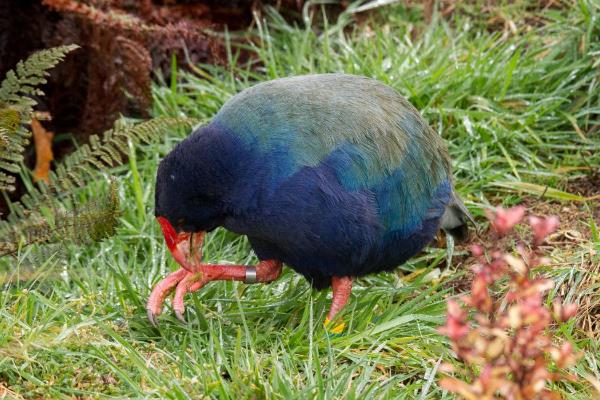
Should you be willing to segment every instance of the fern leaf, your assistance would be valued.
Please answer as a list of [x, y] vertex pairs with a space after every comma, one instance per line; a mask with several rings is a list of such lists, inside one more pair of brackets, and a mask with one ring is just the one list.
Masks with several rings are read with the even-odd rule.
[[18, 251], [19, 247], [35, 244], [83, 244], [100, 240], [113, 235], [120, 213], [117, 186], [113, 179], [108, 194], [96, 201], [87, 202], [83, 207], [74, 208], [71, 212], [62, 209], [52, 208], [47, 211], [47, 216], [34, 215], [24, 220], [10, 224], [3, 221], [0, 227], [4, 234], [0, 240], [0, 256], [13, 255]]
[[74, 45], [66, 45], [39, 51], [30, 56], [27, 60], [19, 62], [16, 67], [16, 73], [13, 69], [7, 72], [6, 77], [0, 85], [0, 99], [3, 103], [22, 108], [29, 119], [30, 117], [31, 109], [37, 102], [26, 96], [35, 95], [43, 95], [43, 92], [36, 86], [46, 83], [46, 78], [48, 71], [61, 61], [66, 55], [80, 46]]
[[15, 181], [15, 177], [13, 176], [8, 175], [0, 171], [0, 188], [5, 189], [3, 190], [11, 191], [15, 190], [15, 186], [14, 185]]
[[[79, 206], [77, 198], [77, 191], [108, 168], [122, 164], [127, 157], [129, 140], [135, 144], [156, 142], [164, 136], [165, 132], [184, 127], [189, 128], [198, 121], [178, 118], [158, 118], [137, 124], [133, 124], [121, 121], [100, 137], [92, 136], [89, 142], [65, 158], [56, 170], [50, 173], [50, 185], [40, 183], [23, 196], [20, 201], [11, 204], [11, 213], [5, 221], [0, 221], [0, 256], [17, 252], [20, 246], [45, 243], [83, 243], [100, 240], [113, 234], [119, 214], [117, 191], [114, 181], [108, 194], [96, 201]], [[22, 126], [30, 122], [36, 102], [30, 96], [43, 94], [38, 86], [46, 82], [47, 71], [54, 66], [69, 52], [78, 46], [70, 45], [41, 51], [34, 54], [25, 61], [19, 63], [14, 71], [9, 71], [0, 85], [0, 190], [14, 190], [15, 178], [4, 172], [19, 172], [23, 158], [22, 153], [32, 134]]]
[[15, 70], [10, 70], [0, 85], [0, 190], [13, 191], [15, 179], [5, 172], [16, 173], [20, 171], [23, 158], [22, 154], [32, 133], [21, 125], [30, 122], [36, 101], [29, 96], [36, 95], [44, 94], [37, 86], [46, 83], [46, 78], [48, 71], [64, 58], [67, 53], [77, 48], [77, 45], [68, 45], [39, 51], [30, 56], [27, 60], [18, 62]]
[[[37, 243], [81, 243], [98, 240], [112, 235], [117, 224], [118, 212], [118, 200], [114, 184], [107, 198], [80, 207], [76, 197], [77, 191], [91, 181], [96, 179], [109, 167], [121, 165], [128, 152], [128, 140], [135, 144], [156, 142], [165, 136], [166, 132], [184, 128], [189, 129], [199, 121], [191, 119], [179, 118], [157, 118], [136, 124], [119, 122], [115, 128], [106, 132], [102, 137], [96, 137], [66, 157], [56, 170], [50, 172], [50, 185], [41, 184], [21, 197], [21, 201], [12, 204], [13, 212], [8, 217], [8, 221], [0, 222], [0, 256], [15, 253], [20, 245], [27, 245]], [[0, 172], [0, 187], [2, 184], [2, 176]]]

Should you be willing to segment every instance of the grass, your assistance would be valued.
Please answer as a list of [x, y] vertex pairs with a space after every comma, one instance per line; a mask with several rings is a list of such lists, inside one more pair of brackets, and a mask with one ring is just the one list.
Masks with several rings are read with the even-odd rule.
[[[181, 325], [167, 307], [157, 330], [147, 323], [144, 304], [153, 285], [174, 267], [153, 217], [153, 184], [158, 161], [181, 137], [173, 135], [160, 144], [137, 149], [129, 164], [111, 172], [119, 177], [123, 214], [117, 236], [91, 247], [63, 249], [59, 255], [33, 247], [25, 249], [16, 259], [0, 259], [4, 289], [0, 294], [0, 381], [9, 397], [20, 398], [327, 398], [361, 398], [422, 399], [453, 398], [437, 386], [435, 374], [440, 360], [453, 362], [446, 340], [435, 331], [443, 323], [447, 297], [457, 294], [465, 277], [464, 248], [455, 252], [454, 265], [445, 266], [445, 250], [432, 247], [395, 272], [359, 279], [344, 317], [348, 327], [342, 336], [327, 336], [321, 327], [329, 303], [328, 292], [312, 292], [306, 282], [289, 269], [272, 285], [213, 283], [187, 299], [189, 325]], [[230, 96], [255, 82], [283, 76], [320, 72], [345, 72], [372, 76], [395, 87], [420, 109], [431, 124], [448, 141], [459, 191], [476, 217], [489, 205], [527, 202], [535, 211], [560, 213], [566, 223], [551, 244], [552, 263], [543, 270], [558, 283], [552, 294], [583, 305], [579, 323], [557, 327], [560, 337], [572, 339], [585, 355], [573, 370], [579, 381], [555, 386], [568, 399], [589, 399], [593, 394], [585, 376], [600, 378], [600, 346], [598, 339], [600, 300], [600, 247], [598, 203], [574, 192], [574, 183], [585, 180], [600, 163], [600, 91], [598, 85], [600, 58], [600, 9], [590, 1], [543, 11], [543, 23], [531, 27], [529, 19], [539, 12], [519, 1], [487, 11], [512, 22], [517, 31], [489, 29], [487, 16], [479, 17], [477, 5], [460, 6], [452, 16], [423, 26], [418, 9], [395, 5], [381, 8], [359, 26], [347, 26], [348, 16], [319, 27], [290, 26], [273, 11], [257, 23], [258, 40], [243, 47], [256, 55], [253, 63], [237, 67], [237, 50], [229, 53], [229, 67], [197, 65], [194, 73], [178, 72], [178, 80], [154, 87], [155, 115], [186, 115], [208, 120]], [[204, 250], [207, 261], [252, 264], [256, 261], [245, 238], [219, 230], [208, 237]], [[109, 185], [100, 179], [81, 192], [82, 199], [94, 197]]]

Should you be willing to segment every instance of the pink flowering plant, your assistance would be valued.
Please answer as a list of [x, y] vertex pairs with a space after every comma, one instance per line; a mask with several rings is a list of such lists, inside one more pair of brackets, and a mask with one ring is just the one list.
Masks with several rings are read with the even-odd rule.
[[[510, 209], [497, 208], [494, 212], [487, 212], [494, 241], [498, 243], [500, 238], [514, 233], [514, 227], [526, 219], [532, 232], [531, 244], [519, 240], [514, 254], [503, 251], [497, 246], [484, 247], [480, 245], [471, 245], [471, 252], [476, 261], [472, 267], [474, 274], [470, 293], [457, 300], [448, 300], [447, 322], [439, 331], [449, 338], [454, 352], [465, 367], [460, 370], [445, 364], [441, 369], [445, 374], [439, 383], [443, 388], [468, 400], [507, 399], [560, 399], [560, 395], [548, 389], [547, 384], [552, 381], [575, 379], [563, 370], [575, 364], [577, 357], [571, 343], [567, 341], [561, 343], [552, 333], [553, 322], [562, 323], [572, 318], [578, 312], [575, 304], [563, 304], [556, 299], [550, 308], [545, 305], [547, 293], [553, 286], [553, 281], [535, 275], [533, 269], [548, 262], [543, 256], [540, 246], [550, 234], [556, 231], [559, 223], [557, 216], [546, 217], [526, 216], [525, 207], [518, 206]], [[509, 286], [503, 295], [493, 296], [489, 289]], [[468, 378], [464, 380], [453, 377], [452, 373]]]

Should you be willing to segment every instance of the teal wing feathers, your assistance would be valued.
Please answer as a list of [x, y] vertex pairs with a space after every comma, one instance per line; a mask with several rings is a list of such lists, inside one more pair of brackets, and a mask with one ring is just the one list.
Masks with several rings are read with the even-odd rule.
[[392, 88], [376, 80], [346, 74], [326, 74], [286, 78], [262, 83], [241, 92], [226, 103], [213, 121], [222, 125], [265, 154], [271, 154], [280, 160], [281, 167], [272, 178], [275, 186], [304, 167], [315, 167], [326, 161], [335, 166], [338, 179], [347, 190], [354, 191], [369, 189], [374, 193], [382, 220], [391, 229], [400, 229], [416, 218], [424, 215], [438, 186], [445, 181], [451, 182], [449, 157], [443, 141], [427, 124], [412, 105]]

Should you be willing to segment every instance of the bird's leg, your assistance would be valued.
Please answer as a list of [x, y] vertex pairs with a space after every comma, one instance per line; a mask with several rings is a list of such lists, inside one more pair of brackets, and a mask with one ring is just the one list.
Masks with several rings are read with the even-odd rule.
[[153, 291], [147, 303], [148, 316], [151, 322], [156, 326], [156, 316], [160, 314], [162, 310], [162, 304], [167, 294], [175, 287], [175, 293], [173, 301], [173, 307], [178, 318], [184, 322], [183, 315], [185, 308], [183, 299], [187, 292], [193, 292], [203, 287], [206, 283], [217, 280], [231, 280], [242, 281], [246, 283], [270, 282], [276, 279], [280, 276], [282, 268], [282, 263], [276, 260], [267, 260], [259, 262], [256, 266], [250, 267], [242, 265], [222, 265], [202, 264], [195, 266], [191, 272], [183, 269], [176, 272], [170, 275], [158, 284]]
[[333, 297], [329, 312], [325, 320], [325, 327], [332, 333], [341, 333], [346, 325], [343, 322], [337, 326], [328, 329], [328, 327], [334, 319], [338, 312], [343, 309], [349, 299], [352, 288], [353, 279], [347, 276], [339, 277], [334, 276], [332, 279], [332, 285]]
[[263, 283], [270, 282], [276, 279], [280, 276], [282, 268], [282, 263], [275, 260], [266, 260], [258, 263], [255, 267], [251, 267], [240, 265], [219, 265], [203, 264], [198, 267], [198, 272], [190, 273], [177, 285], [173, 301], [173, 307], [177, 317], [184, 322], [183, 314], [185, 309], [184, 302], [184, 297], [187, 292], [193, 292], [198, 290], [203, 287], [206, 283], [217, 280], [230, 280], [243, 281], [246, 283]]

